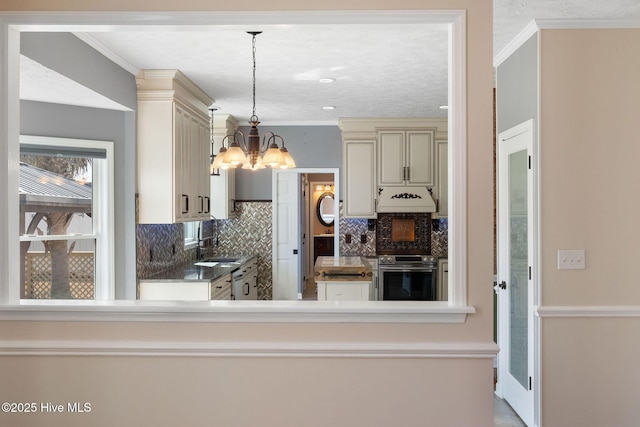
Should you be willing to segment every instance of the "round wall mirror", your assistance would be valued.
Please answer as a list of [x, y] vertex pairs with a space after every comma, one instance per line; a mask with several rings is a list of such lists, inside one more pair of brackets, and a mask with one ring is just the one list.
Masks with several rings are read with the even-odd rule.
[[325, 192], [319, 197], [317, 202], [316, 209], [318, 219], [323, 226], [330, 227], [334, 225], [334, 194], [330, 192]]

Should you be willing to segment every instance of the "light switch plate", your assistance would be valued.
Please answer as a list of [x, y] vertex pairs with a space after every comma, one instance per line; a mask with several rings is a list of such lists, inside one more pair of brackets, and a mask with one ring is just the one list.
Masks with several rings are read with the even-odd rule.
[[585, 250], [558, 250], [558, 270], [575, 269], [585, 269]]

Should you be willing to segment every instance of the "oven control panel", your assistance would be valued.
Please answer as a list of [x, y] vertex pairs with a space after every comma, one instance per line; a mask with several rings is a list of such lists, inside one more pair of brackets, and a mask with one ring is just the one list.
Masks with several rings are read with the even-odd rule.
[[380, 265], [381, 264], [412, 265], [437, 265], [437, 258], [433, 256], [429, 255], [380, 255], [378, 260]]

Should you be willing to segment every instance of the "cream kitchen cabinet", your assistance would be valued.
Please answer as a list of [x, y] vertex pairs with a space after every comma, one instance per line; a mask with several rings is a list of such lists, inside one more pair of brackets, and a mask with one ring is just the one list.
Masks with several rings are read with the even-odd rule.
[[448, 258], [439, 258], [438, 261], [437, 285], [438, 287], [437, 300], [442, 301], [448, 301]]
[[437, 201], [437, 211], [434, 215], [434, 217], [444, 218], [448, 216], [448, 145], [448, 141], [444, 140], [436, 140], [435, 150], [436, 180], [436, 184], [433, 190], [433, 196]]
[[138, 222], [161, 224], [210, 219], [209, 146], [210, 142], [208, 106], [214, 101], [178, 70], [141, 70], [135, 78], [138, 87], [137, 164]]
[[371, 281], [317, 281], [317, 297], [319, 301], [366, 301], [370, 300], [371, 291], [372, 285]]
[[347, 218], [376, 218], [376, 141], [372, 139], [370, 140], [346, 140], [343, 144], [344, 174], [345, 172], [344, 217]]
[[232, 277], [230, 273], [219, 278], [211, 283], [210, 294], [210, 300], [231, 300], [232, 296]]
[[433, 187], [435, 183], [434, 160], [435, 129], [400, 130], [396, 129], [378, 130], [378, 148], [377, 153], [378, 169], [377, 180], [378, 186], [396, 186], [400, 185]]
[[[216, 219], [231, 219], [236, 217], [235, 204], [235, 179], [236, 169], [231, 169], [223, 170], [215, 170], [216, 174], [210, 177], [211, 205], [211, 215]], [[213, 155], [218, 153], [224, 141], [226, 149], [228, 146], [228, 142], [224, 140], [227, 135], [233, 135], [238, 128], [239, 123], [232, 115], [224, 114], [214, 114], [213, 125]]]
[[258, 300], [257, 277], [257, 259], [252, 257], [252, 260], [240, 266], [240, 268], [232, 273], [232, 295], [231, 299], [238, 300]]

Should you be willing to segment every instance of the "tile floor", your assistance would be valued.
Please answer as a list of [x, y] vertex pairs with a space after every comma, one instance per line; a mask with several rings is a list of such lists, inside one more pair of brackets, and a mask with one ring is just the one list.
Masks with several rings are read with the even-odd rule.
[[[494, 395], [494, 427], [526, 427], [526, 426], [509, 405], [506, 401]], [[303, 300], [313, 300], [317, 299], [316, 292], [316, 286], [314, 280], [312, 279], [308, 279], [303, 294]]]
[[494, 427], [527, 427], [509, 405], [506, 401], [494, 395]]

